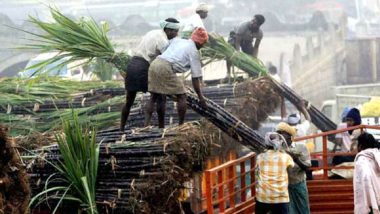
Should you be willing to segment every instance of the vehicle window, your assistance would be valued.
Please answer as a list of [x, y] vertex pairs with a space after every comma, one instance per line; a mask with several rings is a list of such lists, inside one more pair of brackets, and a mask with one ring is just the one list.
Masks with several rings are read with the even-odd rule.
[[77, 75], [81, 74], [81, 72], [79, 68], [75, 68], [77, 69], [73, 69], [71, 72], [71, 75]]

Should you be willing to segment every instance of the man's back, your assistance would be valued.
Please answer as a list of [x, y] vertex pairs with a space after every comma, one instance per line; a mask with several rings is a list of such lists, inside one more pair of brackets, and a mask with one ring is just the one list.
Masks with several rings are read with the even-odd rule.
[[143, 57], [146, 61], [151, 62], [166, 49], [169, 43], [169, 41], [166, 34], [165, 33], [162, 29], [157, 29], [155, 30], [150, 31], [146, 34], [145, 34], [137, 47], [134, 52], [135, 57], [136, 56]]
[[293, 167], [294, 163], [291, 157], [287, 154], [283, 152], [271, 150], [265, 152], [258, 155], [256, 161], [256, 175], [257, 179], [256, 192], [256, 197], [258, 201], [265, 203], [284, 203], [289, 202], [288, 187], [288, 180], [287, 167]]
[[354, 195], [355, 213], [369, 213], [369, 207], [372, 207], [374, 213], [380, 213], [378, 208], [380, 204], [380, 153], [379, 149], [366, 149], [357, 154], [355, 161], [354, 180]]

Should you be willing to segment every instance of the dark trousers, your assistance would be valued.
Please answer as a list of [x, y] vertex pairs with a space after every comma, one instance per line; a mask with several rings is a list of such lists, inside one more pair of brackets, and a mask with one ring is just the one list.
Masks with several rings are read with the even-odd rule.
[[255, 214], [267, 214], [268, 212], [271, 214], [288, 214], [289, 212], [289, 203], [277, 203], [275, 204], [263, 203], [256, 200], [255, 210]]

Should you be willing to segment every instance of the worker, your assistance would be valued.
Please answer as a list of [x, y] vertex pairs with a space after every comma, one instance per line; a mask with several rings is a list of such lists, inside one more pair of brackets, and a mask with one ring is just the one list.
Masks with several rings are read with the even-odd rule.
[[169, 41], [177, 36], [180, 25], [179, 26], [179, 21], [173, 18], [169, 18], [159, 24], [161, 29], [154, 30], [150, 31], [144, 36], [139, 44], [135, 50], [132, 58], [128, 64], [127, 69], [127, 75], [125, 79], [126, 101], [122, 108], [120, 131], [124, 131], [125, 125], [129, 115], [130, 111], [135, 99], [137, 92], [147, 92], [148, 88], [148, 70], [151, 62], [168, 47]]
[[[254, 15], [254, 17], [251, 21], [243, 22], [238, 28], [237, 33], [236, 31], [235, 48], [239, 51], [241, 47], [241, 50], [245, 53], [257, 58], [260, 44], [263, 37], [263, 33], [261, 29], [260, 30], [261, 25], [265, 22], [265, 19], [263, 15], [257, 14], [258, 15]], [[253, 39], [255, 39], [255, 42], [253, 46]]]
[[[348, 153], [349, 152], [357, 153], [357, 139], [358, 137], [361, 133], [360, 129], [355, 129], [357, 130], [352, 130], [340, 133], [337, 134], [335, 138], [335, 143], [339, 145], [341, 148], [340, 152]], [[361, 123], [361, 116], [359, 110], [356, 108], [351, 108], [347, 113], [342, 119], [342, 123], [338, 125], [338, 129], [342, 129], [347, 128], [354, 126], [360, 125]], [[353, 162], [355, 158], [355, 155], [346, 155], [344, 156], [334, 156], [332, 161], [333, 165], [338, 165], [345, 162]]]
[[184, 25], [181, 31], [181, 37], [185, 39], [189, 39], [191, 35], [195, 28], [205, 28], [203, 21], [203, 20], [207, 18], [209, 9], [209, 5], [205, 3], [201, 3], [196, 7], [195, 12], [196, 13], [189, 18], [189, 19], [184, 22]]
[[[296, 137], [302, 137], [306, 136], [309, 132], [311, 125], [310, 120], [311, 122], [311, 118], [308, 112], [307, 113], [305, 101], [302, 101], [301, 107], [302, 105], [303, 107], [301, 111], [303, 114], [305, 118], [305, 119], [302, 123], [301, 120], [301, 115], [297, 113], [291, 114], [289, 115], [287, 119], [287, 123], [291, 126], [295, 127], [297, 131]], [[304, 141], [300, 141], [300, 143], [302, 143], [306, 144], [306, 142]]]
[[286, 214], [291, 213], [289, 210], [288, 176], [287, 169], [294, 167], [294, 163], [290, 155], [284, 151], [284, 146], [286, 147], [285, 139], [279, 134], [275, 133], [267, 133], [265, 137], [265, 143], [267, 146], [267, 150], [257, 155], [255, 171], [256, 171], [256, 197], [255, 214], [262, 214], [272, 213], [281, 214]]
[[380, 214], [380, 151], [376, 146], [377, 142], [372, 135], [365, 132], [358, 136], [358, 154], [356, 155], [355, 162], [353, 181], [354, 187], [354, 213], [357, 214]]
[[295, 128], [291, 126], [284, 122], [280, 122], [277, 127], [277, 133], [281, 134], [285, 139], [289, 148], [288, 151], [292, 157], [295, 163], [294, 167], [288, 169], [289, 185], [288, 187], [290, 200], [289, 207], [289, 213], [294, 214], [309, 214], [310, 212], [308, 196], [308, 192], [306, 182], [306, 171], [311, 167], [310, 155], [305, 145], [301, 143], [293, 143], [291, 139], [296, 136], [297, 132]]
[[[263, 33], [260, 27], [265, 21], [264, 15], [256, 14], [251, 21], [244, 22], [239, 25], [237, 31], [231, 31], [229, 35], [228, 42], [234, 46], [236, 50], [240, 51], [240, 48], [245, 53], [257, 58], [260, 44], [263, 37]], [[229, 58], [226, 60], [227, 74], [227, 78], [230, 83], [231, 71], [233, 67], [232, 63]], [[254, 38], [255, 40], [254, 46], [252, 44]]]
[[[351, 127], [361, 125], [362, 122], [360, 112], [357, 108], [352, 108], [347, 114], [346, 119], [347, 127]], [[360, 129], [354, 129], [356, 130], [351, 130], [347, 132], [351, 135], [351, 137], [352, 143], [350, 147], [351, 152], [357, 152], [357, 139], [358, 137], [361, 133]]]
[[194, 89], [198, 96], [200, 104], [204, 107], [206, 107], [206, 101], [201, 91], [202, 72], [200, 55], [199, 51], [208, 40], [208, 36], [207, 31], [203, 28], [196, 28], [193, 32], [190, 39], [175, 38], [163, 54], [157, 57], [152, 63], [149, 69], [148, 86], [149, 91], [151, 94], [151, 98], [146, 111], [146, 117], [145, 126], [149, 125], [154, 108], [154, 104], [157, 103], [157, 111], [159, 122], [159, 128], [164, 128], [164, 120], [166, 99], [158, 99], [166, 95], [176, 95], [179, 125], [183, 124], [186, 111], [186, 92], [183, 78], [177, 76], [177, 73], [183, 73], [191, 69], [192, 81]]

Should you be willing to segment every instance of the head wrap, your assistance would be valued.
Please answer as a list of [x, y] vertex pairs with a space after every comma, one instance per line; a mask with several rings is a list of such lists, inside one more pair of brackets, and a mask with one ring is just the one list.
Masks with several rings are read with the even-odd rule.
[[361, 123], [361, 116], [359, 110], [357, 108], [353, 108], [347, 113], [346, 118], [349, 118], [353, 119], [354, 123], [354, 125], [360, 125]]
[[265, 142], [266, 146], [273, 147], [273, 149], [277, 151], [278, 150], [285, 149], [287, 148], [287, 144], [286, 141], [283, 136], [277, 133], [273, 132], [267, 132], [265, 136]]
[[160, 26], [162, 29], [166, 28], [175, 30], [179, 30], [180, 26], [180, 23], [176, 23], [170, 22], [163, 20], [161, 21], [160, 22]]
[[295, 128], [284, 122], [282, 122], [278, 124], [277, 127], [277, 131], [282, 131], [286, 132], [292, 136], [293, 137], [295, 137], [296, 133], [297, 133], [296, 128]]
[[205, 3], [200, 3], [196, 8], [196, 12], [200, 11], [207, 12], [209, 11], [209, 6]]
[[299, 123], [301, 118], [300, 117], [298, 114], [292, 114], [288, 116], [287, 123], [290, 125], [295, 125]]
[[199, 27], [199, 28], [194, 29], [193, 34], [192, 32], [191, 38], [193, 41], [198, 43], [202, 45], [203, 44], [207, 42], [208, 40], [208, 35], [207, 31], [203, 28]]
[[348, 113], [349, 112], [351, 108], [350, 107], [346, 107], [343, 109], [343, 113], [342, 111], [341, 117], [342, 121], [345, 121], [346, 118]]

